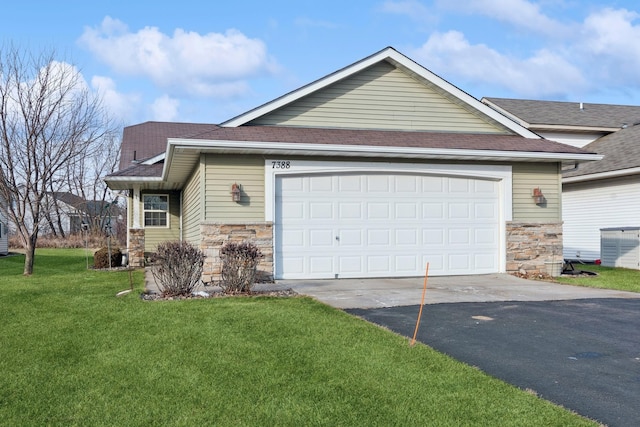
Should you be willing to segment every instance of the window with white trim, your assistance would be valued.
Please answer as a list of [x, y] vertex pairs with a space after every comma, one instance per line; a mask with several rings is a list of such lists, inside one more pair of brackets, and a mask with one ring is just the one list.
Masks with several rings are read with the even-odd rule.
[[148, 194], [143, 196], [144, 216], [144, 227], [169, 227], [169, 196], [165, 194]]

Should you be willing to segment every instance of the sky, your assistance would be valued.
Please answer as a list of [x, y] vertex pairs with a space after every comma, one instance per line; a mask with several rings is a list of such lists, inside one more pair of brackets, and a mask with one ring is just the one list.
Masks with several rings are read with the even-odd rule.
[[392, 0], [254, 1], [186, 0], [162, 2], [141, 0], [77, 1], [24, 0], [3, 3], [0, 30], [0, 48], [11, 44], [34, 54], [55, 51], [57, 59], [78, 68], [88, 88], [100, 95], [110, 114], [125, 126], [150, 121], [171, 121], [219, 124], [390, 46], [476, 98], [491, 97], [640, 105], [640, 5], [637, 1], [545, 0]]

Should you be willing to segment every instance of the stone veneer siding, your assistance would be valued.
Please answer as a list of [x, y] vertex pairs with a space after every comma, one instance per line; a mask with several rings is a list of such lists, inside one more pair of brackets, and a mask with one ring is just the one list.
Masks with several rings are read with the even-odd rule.
[[506, 241], [507, 254], [506, 267], [507, 273], [534, 274], [546, 274], [545, 261], [556, 260], [562, 260], [563, 246], [562, 222], [548, 223], [535, 223], [511, 222], [506, 224], [507, 243]]
[[144, 251], [145, 247], [145, 230], [140, 228], [141, 229], [135, 229], [133, 228], [129, 230], [129, 239], [130, 239], [128, 247], [129, 257], [129, 266], [134, 267], [144, 267], [145, 263], [145, 255]]
[[257, 246], [264, 255], [258, 266], [258, 281], [273, 281], [273, 222], [249, 222], [238, 224], [211, 222], [203, 222], [200, 227], [201, 231], [201, 237], [200, 248], [206, 256], [203, 271], [203, 281], [208, 282], [219, 280], [221, 272], [221, 263], [219, 255], [220, 248], [228, 241], [240, 242], [247, 241]]

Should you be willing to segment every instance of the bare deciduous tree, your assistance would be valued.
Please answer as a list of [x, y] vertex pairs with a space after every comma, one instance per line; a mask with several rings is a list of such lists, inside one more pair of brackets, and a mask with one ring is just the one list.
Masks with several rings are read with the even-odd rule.
[[43, 218], [43, 204], [47, 193], [62, 186], [68, 178], [66, 174], [67, 170], [93, 154], [103, 140], [111, 137], [115, 131], [101, 103], [101, 99], [90, 91], [77, 68], [67, 63], [56, 60], [54, 51], [34, 53], [12, 46], [0, 46], [0, 194], [9, 201], [8, 215], [15, 225], [26, 252], [24, 275], [33, 274], [34, 257], [38, 235]]

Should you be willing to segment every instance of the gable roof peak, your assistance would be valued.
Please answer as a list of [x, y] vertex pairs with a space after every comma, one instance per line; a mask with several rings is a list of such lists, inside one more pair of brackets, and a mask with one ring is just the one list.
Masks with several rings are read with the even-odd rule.
[[302, 87], [222, 123], [221, 127], [236, 127], [244, 125], [258, 118], [273, 112], [315, 92], [319, 91], [331, 85], [354, 75], [382, 61], [387, 61], [393, 66], [412, 76], [416, 77], [434, 86], [447, 93], [458, 102], [468, 106], [482, 115], [500, 124], [514, 133], [527, 138], [538, 139], [540, 136], [492, 108], [484, 104], [474, 97], [433, 73], [426, 68], [398, 51], [390, 46]]

